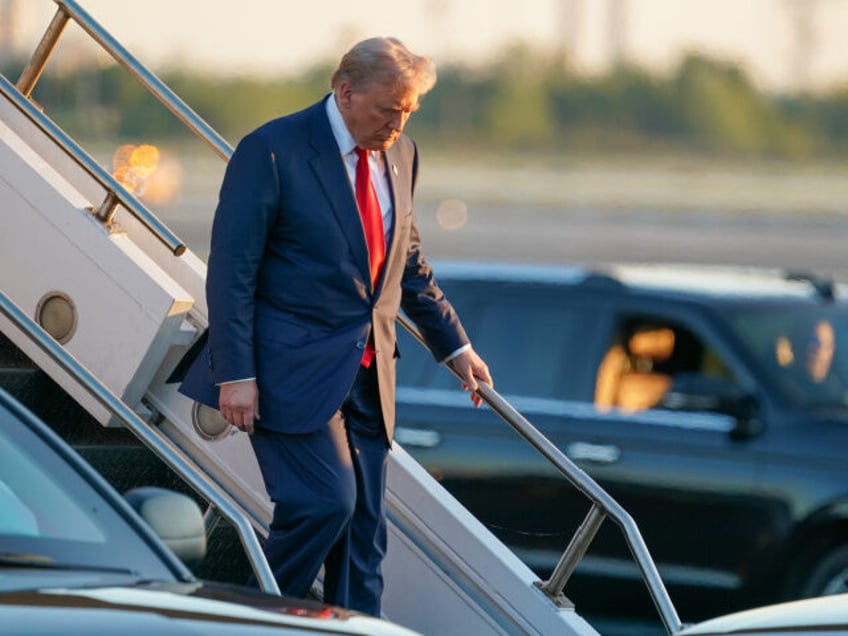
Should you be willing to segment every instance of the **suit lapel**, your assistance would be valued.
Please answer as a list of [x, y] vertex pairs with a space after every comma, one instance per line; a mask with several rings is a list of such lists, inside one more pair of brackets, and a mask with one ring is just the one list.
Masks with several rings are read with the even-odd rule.
[[[406, 167], [403, 156], [396, 143], [384, 153], [386, 168], [392, 199], [393, 219], [391, 235], [389, 240], [384, 271], [395, 266], [399, 258], [404, 258], [404, 255], [399, 254], [401, 241], [396, 240], [400, 229], [399, 225], [409, 210], [408, 193], [412, 191], [409, 179], [410, 170]], [[386, 276], [382, 275], [378, 285], [378, 292], [381, 288]]]
[[314, 109], [311, 121], [310, 139], [316, 153], [308, 162], [329, 201], [332, 211], [348, 242], [354, 259], [365, 281], [370, 281], [370, 272], [367, 247], [361, 220], [349, 179], [338, 147], [333, 136], [326, 113], [323, 99]]

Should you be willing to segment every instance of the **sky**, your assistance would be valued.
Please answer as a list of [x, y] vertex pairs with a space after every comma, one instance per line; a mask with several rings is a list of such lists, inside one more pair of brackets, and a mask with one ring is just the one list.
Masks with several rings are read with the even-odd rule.
[[[660, 72], [672, 69], [687, 51], [708, 53], [741, 65], [758, 85], [767, 90], [787, 90], [801, 85], [812, 90], [848, 84], [848, 49], [843, 42], [848, 31], [848, 0], [359, 0], [355, 3], [348, 0], [146, 0], [76, 0], [80, 5], [143, 63], [155, 71], [180, 65], [223, 74], [285, 75], [322, 62], [334, 62], [355, 40], [374, 35], [396, 35], [414, 50], [432, 55], [437, 63], [479, 64], [503, 53], [512, 44], [522, 42], [553, 51], [569, 50], [576, 69], [589, 73], [603, 72], [618, 54], [638, 64]], [[31, 53], [57, 7], [51, 0], [0, 0], [0, 7], [16, 1], [14, 28], [9, 35], [15, 48]], [[69, 27], [67, 37], [77, 36], [76, 27]]]

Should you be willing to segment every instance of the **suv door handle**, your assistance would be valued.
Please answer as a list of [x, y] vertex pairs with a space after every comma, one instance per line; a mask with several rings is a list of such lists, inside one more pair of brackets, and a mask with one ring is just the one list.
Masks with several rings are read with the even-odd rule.
[[620, 448], [614, 445], [596, 444], [581, 442], [571, 442], [565, 449], [566, 455], [571, 459], [575, 461], [588, 461], [599, 464], [611, 464], [617, 462], [621, 455]]
[[440, 444], [441, 440], [441, 436], [439, 432], [433, 430], [402, 427], [396, 427], [394, 433], [394, 440], [405, 446], [413, 446], [425, 448], [431, 448]]

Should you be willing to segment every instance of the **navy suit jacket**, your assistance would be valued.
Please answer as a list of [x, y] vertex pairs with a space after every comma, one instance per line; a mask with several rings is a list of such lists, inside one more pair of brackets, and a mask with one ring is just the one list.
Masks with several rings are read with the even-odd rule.
[[431, 269], [423, 256], [412, 205], [419, 157], [414, 142], [403, 134], [385, 155], [395, 214], [383, 272], [376, 289], [372, 288], [365, 237], [351, 185], [322, 100], [302, 111], [268, 122], [242, 139], [228, 164], [214, 218], [206, 287], [209, 316], [208, 341], [191, 362], [179, 391], [217, 409], [218, 383], [256, 377], [259, 389], [259, 426], [290, 433], [314, 431], [324, 425], [343, 402], [357, 372], [366, 342], [373, 328], [382, 413], [390, 440], [394, 429], [396, 318], [400, 307], [421, 331], [438, 361], [469, 342], [458, 317], [436, 283]]

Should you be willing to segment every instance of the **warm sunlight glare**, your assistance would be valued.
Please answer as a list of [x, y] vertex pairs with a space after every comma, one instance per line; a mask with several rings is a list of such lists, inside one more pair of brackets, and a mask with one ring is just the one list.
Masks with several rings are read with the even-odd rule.
[[113, 154], [113, 176], [129, 191], [146, 202], [156, 204], [165, 204], [174, 199], [182, 184], [183, 172], [178, 160], [163, 153], [156, 146], [148, 144], [135, 145], [126, 144], [117, 148]]
[[447, 199], [440, 203], [436, 212], [436, 218], [440, 227], [447, 230], [457, 230], [461, 229], [466, 225], [468, 218], [468, 212], [467, 205], [462, 201], [455, 199]]

